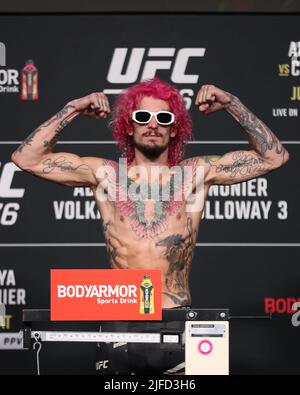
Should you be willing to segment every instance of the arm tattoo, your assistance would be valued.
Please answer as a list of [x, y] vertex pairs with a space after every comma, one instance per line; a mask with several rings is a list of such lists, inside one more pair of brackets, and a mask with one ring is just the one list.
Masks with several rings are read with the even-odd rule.
[[53, 148], [57, 142], [59, 137], [60, 132], [70, 123], [70, 120], [64, 120], [62, 121], [61, 121], [57, 128], [55, 130], [55, 134], [51, 140], [50, 141], [46, 140], [43, 143], [44, 148], [48, 148], [48, 151], [52, 151]]
[[220, 164], [215, 163], [221, 157], [213, 157], [213, 160], [206, 156], [205, 161], [215, 168], [216, 173], [226, 173], [232, 178], [244, 176], [257, 176], [265, 173], [265, 163], [264, 159], [258, 156], [253, 155], [247, 151], [236, 151], [226, 155], [226, 158], [230, 159], [230, 165]]
[[[44, 128], [49, 126], [54, 122], [61, 119], [63, 116], [67, 114], [69, 109], [72, 108], [76, 108], [72, 105], [67, 105], [55, 115], [52, 118], [41, 125], [30, 134], [17, 149], [18, 152], [22, 152], [22, 149], [26, 146], [31, 145], [32, 141], [36, 134], [42, 130]], [[65, 120], [63, 120], [56, 129], [55, 132], [55, 136], [49, 141], [45, 140], [43, 144], [45, 148], [46, 147], [50, 147], [52, 148], [56, 142], [58, 137], [57, 134], [61, 132], [61, 130], [71, 121]]]
[[55, 133], [58, 134], [70, 123], [70, 120], [66, 120], [68, 119], [61, 121], [57, 128], [55, 129]]
[[260, 156], [264, 158], [268, 157], [271, 151], [277, 155], [284, 157], [285, 149], [277, 138], [271, 130], [249, 110], [242, 104], [238, 98], [230, 94], [229, 94], [231, 99], [230, 103], [228, 103], [225, 107], [230, 114], [241, 124], [245, 131], [248, 135], [249, 141], [255, 150]]
[[22, 143], [18, 148], [17, 151], [21, 153], [24, 147], [30, 145], [31, 145], [32, 141], [34, 137], [42, 128], [42, 126], [40, 126], [40, 127], [34, 130]]
[[220, 159], [222, 157], [219, 155], [207, 155], [205, 156], [204, 157], [205, 163], [210, 164], [210, 165], [214, 162]]
[[52, 172], [55, 169], [59, 169], [63, 172], [70, 171], [76, 171], [80, 170], [87, 171], [89, 170], [89, 166], [85, 164], [82, 164], [77, 166], [73, 164], [70, 160], [68, 160], [63, 156], [62, 156], [53, 160], [49, 158], [45, 159], [42, 163], [44, 165], [43, 172], [44, 174], [48, 174]]
[[44, 148], [47, 148], [49, 152], [50, 151], [51, 151], [55, 145], [58, 140], [59, 136], [59, 134], [56, 134], [50, 141], [46, 140], [44, 140], [43, 144]]
[[188, 280], [195, 244], [195, 237], [193, 237], [192, 220], [189, 216], [187, 219], [187, 235], [185, 238], [178, 234], [173, 234], [156, 243], [156, 247], [165, 247], [165, 256], [169, 263], [169, 267], [165, 277], [165, 283], [167, 291], [163, 293], [170, 298], [175, 303], [181, 305], [190, 305], [191, 303]]

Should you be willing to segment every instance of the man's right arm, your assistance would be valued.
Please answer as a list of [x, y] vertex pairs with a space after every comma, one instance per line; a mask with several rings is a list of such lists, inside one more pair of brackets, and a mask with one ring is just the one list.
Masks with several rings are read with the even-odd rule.
[[49, 120], [41, 125], [29, 135], [11, 156], [12, 161], [20, 168], [42, 178], [55, 182], [70, 186], [91, 186], [97, 184], [96, 173], [97, 168], [102, 164], [103, 160], [99, 158], [89, 157], [80, 157], [76, 154], [61, 152], [57, 153], [51, 152], [58, 139], [63, 129], [75, 118], [81, 113], [85, 114], [97, 119], [105, 118], [110, 111], [108, 102], [106, 96], [100, 93], [94, 93], [83, 98], [74, 100], [70, 102], [60, 111]]

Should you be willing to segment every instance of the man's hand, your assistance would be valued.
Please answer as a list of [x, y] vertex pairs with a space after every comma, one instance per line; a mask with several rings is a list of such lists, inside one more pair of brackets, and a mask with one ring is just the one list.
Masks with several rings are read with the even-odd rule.
[[110, 108], [109, 103], [107, 97], [104, 93], [100, 92], [96, 92], [81, 98], [72, 100], [67, 104], [74, 106], [76, 111], [85, 115], [93, 118], [98, 119], [106, 118], [110, 112]]
[[199, 108], [199, 111], [203, 112], [204, 114], [208, 114], [223, 109], [225, 105], [231, 102], [231, 95], [228, 93], [218, 88], [213, 85], [203, 85], [200, 89], [197, 95], [195, 103]]

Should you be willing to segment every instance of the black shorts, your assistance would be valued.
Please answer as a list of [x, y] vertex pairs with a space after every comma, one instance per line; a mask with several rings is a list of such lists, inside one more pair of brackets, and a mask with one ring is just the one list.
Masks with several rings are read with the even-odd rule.
[[[96, 363], [95, 365], [97, 374], [128, 375], [134, 375], [171, 374], [183, 372], [185, 368], [185, 359], [184, 350], [168, 351], [161, 349], [160, 344], [152, 343], [99, 343], [97, 347]], [[107, 332], [132, 332], [159, 333], [161, 329], [184, 332], [185, 321], [164, 322], [151, 322], [105, 322], [101, 323], [100, 331]]]

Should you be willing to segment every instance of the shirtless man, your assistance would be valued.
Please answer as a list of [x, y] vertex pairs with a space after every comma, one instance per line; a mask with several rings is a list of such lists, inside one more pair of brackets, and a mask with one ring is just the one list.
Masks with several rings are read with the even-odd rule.
[[[99, 185], [106, 192], [113, 179], [108, 171], [100, 171], [105, 168], [118, 170], [118, 164], [112, 161], [95, 157], [82, 157], [64, 152], [54, 153], [52, 150], [64, 127], [81, 114], [98, 119], [106, 118], [110, 112], [109, 104], [106, 96], [100, 91], [81, 98], [70, 101], [65, 107], [49, 120], [37, 128], [12, 155], [12, 161], [22, 169], [42, 178], [69, 186], [87, 186], [92, 189], [101, 215], [108, 253], [112, 268], [124, 269], [148, 268], [161, 270], [163, 291], [162, 297], [163, 307], [168, 308], [191, 305], [189, 286], [189, 273], [203, 208], [197, 211], [188, 211], [186, 201], [176, 202], [172, 198], [167, 202], [160, 199], [155, 201], [144, 194], [139, 201], [132, 200], [122, 201], [118, 199], [102, 201], [99, 195]], [[222, 110], [226, 111], [241, 125], [245, 132], [250, 145], [250, 150], [229, 152], [221, 156], [196, 157], [182, 160], [184, 144], [192, 137], [191, 120], [179, 92], [172, 86], [156, 78], [133, 86], [125, 91], [118, 99], [112, 113], [112, 123], [114, 136], [118, 145], [127, 161], [128, 169], [128, 187], [154, 183], [162, 187], [167, 179], [170, 184], [175, 181], [172, 177], [174, 166], [191, 166], [193, 189], [196, 187], [194, 178], [197, 168], [202, 167], [204, 176], [204, 199], [206, 199], [210, 185], [218, 184], [232, 184], [242, 182], [265, 174], [280, 167], [288, 161], [289, 154], [272, 131], [240, 102], [237, 97], [212, 85], [203, 85], [198, 92], [195, 103], [201, 113], [208, 114]], [[169, 169], [166, 179], [161, 176], [155, 179], [151, 175], [151, 169], [160, 166]], [[146, 177], [144, 172], [129, 171], [139, 165], [146, 170]]]

